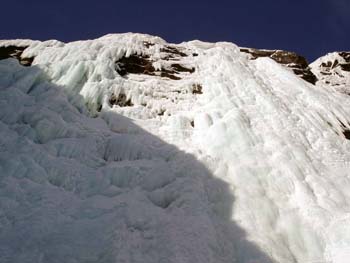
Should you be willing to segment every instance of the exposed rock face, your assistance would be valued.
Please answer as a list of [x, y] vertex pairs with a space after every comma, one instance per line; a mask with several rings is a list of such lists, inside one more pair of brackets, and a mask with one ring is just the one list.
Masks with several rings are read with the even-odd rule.
[[318, 78], [312, 73], [307, 61], [305, 58], [293, 52], [278, 50], [263, 50], [248, 48], [240, 48], [241, 52], [247, 53], [251, 55], [251, 59], [256, 59], [260, 57], [268, 57], [283, 65], [284, 65], [292, 69], [296, 75], [300, 76], [303, 79], [313, 84], [315, 84]]
[[350, 71], [350, 52], [341, 52], [337, 53], [339, 57], [343, 59], [341, 62], [336, 57], [334, 60], [330, 60], [326, 62], [322, 62], [321, 65], [322, 69], [323, 69], [322, 73], [325, 75], [331, 75], [331, 70], [337, 67], [339, 67], [344, 71]]
[[178, 49], [174, 47], [168, 46], [163, 47], [165, 48], [161, 48], [160, 52], [168, 53], [169, 58], [175, 58], [180, 56], [181, 57], [187, 57], [187, 54], [186, 54]]
[[200, 94], [204, 93], [202, 91], [202, 85], [198, 84], [193, 84], [192, 87], [193, 88], [192, 93], [195, 94]]
[[350, 52], [334, 52], [326, 55], [318, 59], [310, 65], [314, 74], [317, 76], [320, 81], [320, 83], [324, 85], [331, 86], [339, 91], [350, 95]]
[[350, 52], [339, 52], [339, 54], [345, 61], [346, 62], [340, 65], [347, 65], [347, 67], [349, 67], [350, 61]]
[[33, 57], [22, 57], [22, 55], [23, 51], [28, 47], [9, 46], [2, 46], [4, 47], [0, 47], [0, 60], [2, 59], [13, 58], [17, 59], [23, 66], [31, 66], [32, 63], [34, 59]]
[[117, 61], [118, 70], [117, 68], [118, 73], [122, 76], [124, 76], [129, 73], [137, 74], [141, 74], [154, 75], [155, 69], [152, 64], [152, 62], [149, 57], [150, 56], [144, 55], [136, 55], [136, 54], [128, 57], [124, 57]]
[[[120, 59], [116, 62], [116, 69], [118, 73], [122, 76], [126, 76], [128, 74], [143, 74], [153, 76], [158, 76], [175, 80], [180, 80], [179, 74], [182, 73], [190, 73], [190, 74], [195, 72], [195, 68], [191, 67], [189, 68], [179, 63], [169, 63], [172, 61], [179, 61], [181, 58], [188, 57], [188, 55], [178, 48], [173, 47], [169, 46], [163, 46], [160, 50], [161, 59], [155, 61], [151, 59], [148, 55], [144, 54], [133, 54], [127, 57], [125, 56]], [[154, 44], [148, 42], [144, 42], [145, 47], [149, 48], [154, 46]], [[156, 62], [162, 65], [158, 70], [153, 64]], [[198, 56], [194, 54], [193, 54], [192, 56]]]

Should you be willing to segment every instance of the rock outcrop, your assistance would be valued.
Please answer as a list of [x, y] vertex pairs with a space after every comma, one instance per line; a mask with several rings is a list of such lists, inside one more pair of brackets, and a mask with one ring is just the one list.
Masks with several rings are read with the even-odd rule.
[[345, 93], [350, 95], [350, 52], [334, 52], [326, 55], [318, 59], [310, 65], [314, 74], [318, 77], [321, 85], [330, 86], [341, 92]]
[[13, 58], [17, 59], [20, 63], [21, 65], [26, 66], [31, 66], [32, 63], [34, 59], [33, 57], [22, 57], [23, 50], [24, 51], [27, 47], [28, 46], [23, 47], [15, 46], [4, 46], [0, 47], [0, 60], [2, 59]]
[[308, 64], [307, 60], [303, 57], [293, 52], [280, 50], [266, 50], [262, 49], [244, 48], [240, 48], [241, 52], [250, 54], [251, 59], [256, 59], [260, 57], [268, 57], [283, 65], [287, 66], [287, 67], [292, 69], [295, 74], [299, 76], [303, 79], [315, 85], [317, 78], [312, 72]]

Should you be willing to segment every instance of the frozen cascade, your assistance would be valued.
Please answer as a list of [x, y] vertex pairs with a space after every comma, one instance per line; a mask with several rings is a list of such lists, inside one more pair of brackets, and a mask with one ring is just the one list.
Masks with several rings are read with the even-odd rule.
[[26, 47], [21, 57], [34, 59], [30, 67], [23, 67], [13, 57], [0, 61], [0, 262], [150, 262], [172, 262], [307, 263], [326, 262], [345, 263], [350, 255], [350, 142], [342, 133], [350, 127], [350, 100], [348, 96], [319, 82], [313, 85], [296, 76], [293, 71], [268, 58], [251, 59], [231, 42], [209, 43], [194, 41], [174, 45], [154, 36], [127, 33], [107, 35], [98, 39], [68, 43], [56, 41], [0, 40], [0, 46]]

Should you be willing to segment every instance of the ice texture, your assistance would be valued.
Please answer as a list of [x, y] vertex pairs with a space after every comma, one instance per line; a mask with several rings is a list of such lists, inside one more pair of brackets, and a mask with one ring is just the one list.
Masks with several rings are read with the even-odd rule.
[[[154, 36], [128, 33], [107, 35], [98, 39], [65, 43], [57, 41], [0, 40], [0, 46], [27, 46], [22, 57], [35, 57], [31, 67], [23, 67], [13, 57], [0, 62], [0, 262], [81, 263], [132, 263], [190, 263], [197, 262], [220, 263], [300, 263], [323, 262], [346, 263], [350, 255], [350, 142], [343, 133], [349, 128], [350, 98], [343, 93], [320, 84], [315, 86], [301, 79], [290, 70], [268, 58], [249, 59], [232, 42], [209, 43], [194, 41], [174, 45]], [[117, 62], [133, 55], [142, 57], [144, 72], [119, 74], [121, 67]]]

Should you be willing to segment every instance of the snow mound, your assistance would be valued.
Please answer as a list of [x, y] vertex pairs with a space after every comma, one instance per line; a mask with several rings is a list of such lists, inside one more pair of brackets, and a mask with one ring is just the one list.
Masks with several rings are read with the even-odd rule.
[[[22, 53], [0, 61], [0, 215], [0, 262], [181, 262], [244, 263], [291, 262], [343, 262], [349, 253], [350, 241], [349, 215], [350, 211], [349, 177], [350, 145], [347, 134], [350, 128], [350, 98], [336, 89], [310, 84], [282, 65], [267, 57], [251, 59], [232, 43], [208, 43], [193, 41], [175, 45], [153, 36], [129, 33], [108, 35], [98, 39], [68, 43], [56, 41], [0, 40], [0, 47], [25, 47]], [[24, 58], [33, 58], [31, 67], [23, 67], [17, 62]]]

